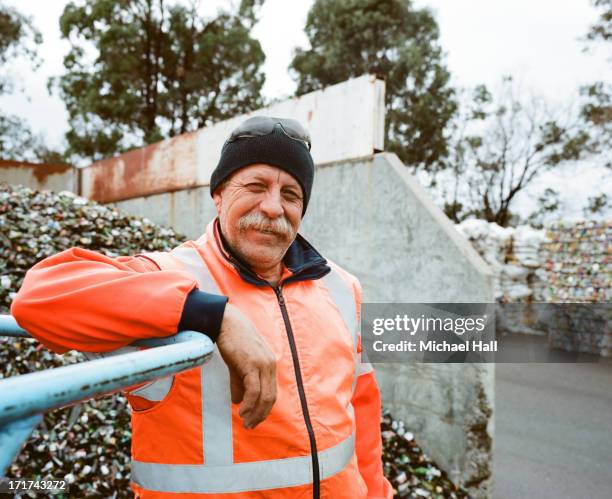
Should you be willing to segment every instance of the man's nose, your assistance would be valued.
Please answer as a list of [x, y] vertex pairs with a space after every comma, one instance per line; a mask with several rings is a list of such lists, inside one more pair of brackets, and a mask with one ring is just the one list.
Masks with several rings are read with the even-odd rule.
[[273, 219], [277, 218], [284, 214], [284, 211], [280, 191], [270, 190], [266, 194], [260, 205], [261, 210], [268, 218]]

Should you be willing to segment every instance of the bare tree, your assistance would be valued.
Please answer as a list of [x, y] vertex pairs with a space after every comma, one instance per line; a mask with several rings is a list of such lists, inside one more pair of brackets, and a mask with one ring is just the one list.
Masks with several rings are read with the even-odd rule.
[[471, 99], [471, 103], [459, 117], [456, 125], [451, 156], [448, 161], [446, 172], [451, 172], [452, 188], [447, 188], [445, 210], [448, 216], [457, 222], [470, 216], [476, 216], [506, 227], [511, 220], [511, 206], [518, 193], [534, 181], [543, 172], [551, 169], [568, 160], [576, 160], [589, 150], [589, 136], [577, 112], [572, 109], [552, 111], [541, 98], [522, 99], [518, 85], [509, 77], [504, 77], [495, 99], [485, 86], [477, 87]]

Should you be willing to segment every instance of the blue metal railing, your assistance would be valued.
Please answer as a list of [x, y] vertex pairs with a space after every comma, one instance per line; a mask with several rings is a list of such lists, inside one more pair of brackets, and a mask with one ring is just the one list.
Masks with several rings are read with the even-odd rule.
[[[42, 419], [43, 412], [75, 404], [99, 395], [109, 394], [134, 385], [181, 372], [205, 363], [212, 353], [214, 345], [207, 336], [191, 331], [184, 331], [170, 337], [139, 340], [134, 345], [153, 348], [13, 377], [0, 380], [0, 475], [2, 475], [19, 452], [23, 444]], [[30, 337], [11, 316], [0, 315], [0, 336]]]
[[13, 317], [9, 315], [0, 315], [0, 336], [23, 337], [30, 338], [29, 334], [25, 330], [19, 326]]

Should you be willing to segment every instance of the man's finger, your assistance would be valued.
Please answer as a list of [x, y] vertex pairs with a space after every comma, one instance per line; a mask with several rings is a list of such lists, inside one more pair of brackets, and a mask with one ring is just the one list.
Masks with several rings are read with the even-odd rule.
[[260, 385], [259, 374], [257, 370], [250, 370], [243, 379], [244, 387], [244, 397], [239, 412], [240, 417], [242, 417], [245, 422], [245, 426], [249, 428], [253, 427], [252, 414], [260, 395]]
[[275, 370], [271, 365], [267, 365], [259, 371], [260, 389], [260, 395], [249, 419], [251, 423], [251, 428], [253, 428], [266, 419], [271, 410], [276, 398], [276, 387]]
[[270, 412], [276, 400], [277, 392], [277, 382], [276, 378], [275, 365], [273, 364], [260, 372], [260, 378], [261, 390], [260, 397], [258, 401], [258, 409], [260, 409], [261, 414], [259, 414], [262, 421], [266, 418]]
[[239, 375], [234, 372], [234, 371], [230, 369], [230, 385], [231, 399], [232, 403], [238, 404], [243, 400], [244, 394], [244, 388], [243, 383]]

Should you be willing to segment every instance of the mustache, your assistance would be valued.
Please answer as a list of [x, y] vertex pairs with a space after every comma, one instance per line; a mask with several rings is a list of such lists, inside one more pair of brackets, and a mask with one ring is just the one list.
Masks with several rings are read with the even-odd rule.
[[238, 227], [240, 231], [244, 231], [252, 229], [265, 232], [270, 232], [285, 239], [290, 239], [293, 235], [293, 227], [284, 215], [273, 220], [260, 213], [252, 213], [239, 218]]

